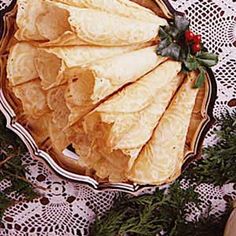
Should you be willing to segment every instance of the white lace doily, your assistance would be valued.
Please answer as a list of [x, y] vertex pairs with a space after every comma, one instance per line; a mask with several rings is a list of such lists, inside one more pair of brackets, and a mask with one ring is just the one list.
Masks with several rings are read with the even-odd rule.
[[[5, 213], [2, 221], [0, 224], [0, 236], [32, 236], [36, 235], [43, 236], [59, 236], [88, 235], [88, 229], [89, 225], [94, 219], [97, 214], [102, 214], [111, 207], [119, 193], [111, 191], [96, 192], [88, 187], [60, 178], [49, 169], [45, 163], [34, 160], [27, 153], [23, 158], [24, 162], [28, 164], [29, 172], [28, 179], [40, 186], [46, 188], [46, 190], [39, 190], [42, 195], [39, 199], [34, 200], [31, 202], [22, 202], [8, 209]], [[222, 111], [236, 109], [231, 106], [236, 100], [236, 0], [169, 0], [176, 10], [183, 11], [192, 22], [192, 30], [196, 33], [202, 34], [206, 47], [212, 52], [218, 53], [220, 57], [220, 61], [218, 65], [213, 68], [217, 82], [218, 92], [217, 99], [214, 110], [215, 117], [218, 117]], [[197, 190], [204, 202], [202, 207], [206, 209], [209, 200], [212, 204], [212, 214], [220, 214], [224, 209], [226, 205], [225, 199], [229, 196], [236, 198], [236, 185], [233, 183], [220, 187], [216, 187], [212, 185], [202, 184], [197, 186]], [[214, 141], [213, 131], [218, 128], [214, 125], [208, 133], [204, 143], [206, 146]], [[6, 8], [10, 4], [10, 0], [0, 0], [0, 11]], [[0, 184], [0, 191], [7, 187], [10, 183], [3, 180]]]

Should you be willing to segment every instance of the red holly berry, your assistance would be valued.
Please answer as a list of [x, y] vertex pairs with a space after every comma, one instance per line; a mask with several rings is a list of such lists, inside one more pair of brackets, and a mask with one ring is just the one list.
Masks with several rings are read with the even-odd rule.
[[187, 42], [189, 42], [193, 41], [194, 37], [194, 35], [192, 31], [189, 30], [185, 32], [185, 38]]
[[197, 52], [201, 51], [201, 45], [199, 44], [194, 44], [193, 43], [192, 48], [193, 53], [197, 53]]
[[194, 43], [196, 44], [200, 44], [201, 42], [201, 35], [195, 35], [193, 39]]

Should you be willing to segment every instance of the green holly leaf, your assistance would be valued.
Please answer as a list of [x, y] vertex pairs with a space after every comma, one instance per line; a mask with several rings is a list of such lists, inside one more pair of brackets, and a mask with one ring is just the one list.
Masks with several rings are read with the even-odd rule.
[[190, 50], [188, 46], [184, 47], [181, 47], [180, 57], [180, 61], [183, 62], [186, 60], [187, 60], [188, 55], [190, 54]]
[[167, 27], [165, 26], [160, 26], [159, 31], [159, 36], [161, 40], [166, 39], [164, 38], [169, 38], [170, 37], [168, 33], [167, 32]]
[[197, 60], [202, 66], [211, 67], [217, 64], [218, 62], [218, 55], [211, 53], [205, 52], [201, 52], [197, 54], [196, 57]]
[[189, 28], [190, 22], [185, 16], [175, 15], [174, 22], [176, 27], [180, 32], [184, 32], [185, 31]]
[[205, 80], [206, 76], [206, 71], [202, 68], [200, 68], [200, 73], [197, 79], [196, 80], [195, 85], [194, 83], [194, 88], [200, 88], [203, 84]]
[[189, 54], [188, 53], [187, 59], [183, 61], [183, 62], [185, 66], [189, 71], [196, 70], [199, 66], [198, 62], [195, 57], [194, 57]]
[[212, 59], [206, 59], [196, 58], [196, 59], [200, 65], [207, 67], [211, 67], [216, 65], [218, 62], [218, 60]]
[[181, 72], [185, 73], [189, 73], [189, 71], [185, 66], [183, 62], [182, 65]]
[[168, 33], [168, 34], [172, 36], [173, 38], [177, 38], [177, 36], [178, 36], [180, 32], [176, 27], [172, 26], [170, 28], [169, 26]]
[[211, 53], [207, 52], [199, 52], [196, 56], [197, 58], [204, 59], [213, 60], [218, 61], [218, 55], [216, 54]]
[[160, 55], [164, 56], [165, 57], [169, 57], [175, 60], [179, 60], [181, 47], [177, 44], [175, 43], [171, 43], [170, 45], [160, 51], [159, 50]]
[[160, 51], [167, 47], [171, 44], [171, 40], [169, 38], [165, 38], [165, 39], [161, 41], [157, 49], [157, 51], [162, 52]]

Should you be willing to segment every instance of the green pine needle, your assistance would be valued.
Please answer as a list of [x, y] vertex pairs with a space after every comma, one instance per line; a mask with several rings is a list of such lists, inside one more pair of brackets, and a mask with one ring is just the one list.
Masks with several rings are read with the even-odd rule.
[[231, 115], [228, 112], [217, 121], [221, 129], [217, 133], [218, 140], [216, 144], [204, 149], [205, 159], [200, 160], [193, 164], [191, 164], [178, 180], [170, 186], [167, 192], [163, 190], [157, 189], [154, 194], [143, 195], [136, 197], [129, 197], [129, 195], [123, 195], [117, 202], [111, 210], [107, 212], [105, 216], [96, 219], [94, 223], [91, 227], [90, 236], [111, 236], [115, 235], [122, 236], [155, 236], [159, 234], [166, 236], [222, 236], [226, 222], [232, 209], [229, 203], [226, 210], [220, 217], [209, 214], [193, 222], [187, 222], [184, 217], [189, 213], [186, 207], [187, 203], [191, 202], [198, 206], [200, 202], [198, 195], [192, 186], [185, 190], [179, 187], [181, 180], [186, 179], [191, 183], [212, 183], [216, 185], [222, 185], [231, 182], [236, 182], [236, 112]]
[[1, 219], [5, 211], [8, 207], [12, 205], [12, 200], [6, 196], [6, 195], [1, 192], [0, 193], [0, 219]]
[[[181, 178], [171, 185], [167, 192], [163, 190], [157, 189], [154, 194], [148, 194], [137, 197], [131, 197], [125, 193], [117, 201], [113, 208], [104, 216], [96, 219], [94, 223], [91, 227], [90, 235], [99, 236], [122, 236], [126, 235], [135, 236], [153, 236], [161, 233], [166, 236], [186, 236], [190, 235], [199, 236], [219, 236], [223, 235], [224, 227], [232, 208], [228, 206], [226, 212], [219, 218], [209, 215], [201, 218], [195, 222], [186, 222], [185, 217], [188, 212], [186, 208], [187, 203], [192, 202], [198, 205], [200, 201], [197, 194], [192, 187], [185, 190], [181, 189], [179, 184], [182, 179], [187, 179], [193, 183], [212, 183], [216, 185], [221, 185], [231, 182], [236, 182], [236, 112], [231, 115], [228, 113], [224, 115], [217, 121], [221, 129], [217, 133], [218, 140], [216, 144], [205, 149], [204, 151], [206, 158], [190, 165]], [[26, 151], [25, 147], [21, 141], [10, 131], [6, 129], [3, 117], [0, 115], [0, 144], [3, 151], [0, 155], [0, 163], [10, 156], [13, 157], [0, 167], [0, 181], [6, 178], [12, 181], [13, 185], [8, 188], [3, 192], [0, 192], [0, 218], [8, 207], [15, 203], [6, 195], [10, 193], [23, 194], [28, 201], [38, 196], [32, 186], [25, 178], [26, 170], [21, 161], [20, 155]]]
[[37, 197], [38, 195], [31, 183], [26, 179], [26, 175], [27, 171], [25, 167], [22, 162], [21, 157], [27, 150], [25, 146], [21, 140], [12, 132], [8, 129], [6, 127], [5, 119], [1, 113], [0, 114], [0, 173], [0, 181], [6, 179], [11, 181], [11, 186], [3, 190], [5, 191], [0, 192], [0, 219], [6, 209], [10, 206], [16, 202], [14, 200], [9, 198], [9, 194], [14, 193], [16, 197], [21, 195], [27, 200], [31, 200]]
[[228, 112], [226, 114], [221, 116], [221, 117], [217, 122], [220, 127], [220, 131], [217, 132], [218, 141], [215, 145], [205, 148], [203, 151], [206, 157], [196, 163], [192, 164], [184, 174], [185, 178], [188, 178], [197, 183], [203, 182], [211, 183], [222, 186], [227, 183], [236, 182], [236, 120], [236, 112], [230, 115]]
[[163, 231], [167, 233], [166, 235], [175, 235], [174, 230], [180, 222], [183, 223], [184, 216], [188, 213], [185, 206], [188, 202], [193, 201], [197, 204], [199, 203], [198, 194], [191, 188], [185, 190], [181, 189], [178, 180], [172, 186], [166, 194], [163, 190], [157, 189], [153, 195], [148, 194], [137, 197], [128, 198], [126, 194], [115, 204], [114, 208], [105, 215], [99, 219], [97, 219], [91, 229], [91, 235], [102, 236], [124, 235], [128, 233], [129, 235], [150, 236], [154, 236]]

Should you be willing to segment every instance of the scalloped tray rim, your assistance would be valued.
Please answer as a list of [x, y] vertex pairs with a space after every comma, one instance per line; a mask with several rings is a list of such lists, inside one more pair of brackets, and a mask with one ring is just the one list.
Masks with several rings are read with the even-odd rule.
[[[95, 191], [108, 190], [116, 190], [128, 192], [134, 194], [138, 194], [138, 192], [143, 190], [146, 188], [154, 187], [156, 185], [145, 185], [122, 183], [99, 183], [91, 177], [77, 174], [71, 172], [66, 170], [57, 164], [51, 156], [47, 153], [39, 148], [30, 134], [21, 124], [16, 121], [16, 115], [15, 113], [7, 101], [4, 95], [2, 88], [0, 88], [0, 109], [4, 115], [7, 122], [6, 127], [8, 128], [18, 135], [27, 147], [31, 155], [38, 159], [45, 161], [57, 175], [59, 175], [64, 178], [92, 187]], [[182, 169], [184, 170], [191, 161], [197, 158], [200, 152], [203, 141], [206, 134], [209, 129], [214, 122], [213, 109], [216, 97], [217, 89], [215, 78], [213, 73], [211, 69], [207, 70], [208, 95], [206, 99], [206, 105], [205, 110], [203, 116], [204, 117], [201, 123], [201, 127], [195, 141], [194, 150], [188, 153], [185, 157], [184, 164]], [[0, 17], [0, 24], [3, 24], [4, 19], [4, 14], [8, 12], [13, 8], [16, 3], [16, 0], [14, 0], [8, 8], [1, 12]], [[160, 0], [168, 9], [172, 14], [184, 14], [174, 10], [174, 9], [168, 1], [169, 0]]]

